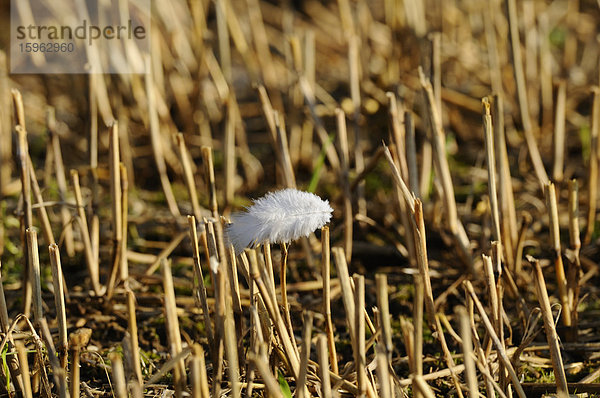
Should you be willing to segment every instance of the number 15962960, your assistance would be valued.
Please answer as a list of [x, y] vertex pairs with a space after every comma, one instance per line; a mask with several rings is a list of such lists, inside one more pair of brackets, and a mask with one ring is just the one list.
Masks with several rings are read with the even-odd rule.
[[49, 42], [45, 43], [31, 42], [24, 43], [19, 43], [19, 48], [22, 53], [42, 52], [45, 53], [70, 53], [74, 51], [74, 45], [72, 42], [68, 43]]

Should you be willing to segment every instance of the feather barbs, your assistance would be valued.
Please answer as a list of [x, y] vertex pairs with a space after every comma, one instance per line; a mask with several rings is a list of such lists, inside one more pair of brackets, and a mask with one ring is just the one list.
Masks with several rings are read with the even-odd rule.
[[331, 218], [333, 210], [327, 201], [314, 194], [290, 188], [269, 193], [263, 197], [255, 200], [252, 206], [247, 207], [245, 212], [234, 213], [231, 218], [231, 223], [227, 225], [226, 232], [228, 244], [233, 244], [236, 254], [240, 253], [247, 247], [255, 247], [259, 244], [268, 241], [274, 243], [287, 243], [309, 234], [329, 222]]

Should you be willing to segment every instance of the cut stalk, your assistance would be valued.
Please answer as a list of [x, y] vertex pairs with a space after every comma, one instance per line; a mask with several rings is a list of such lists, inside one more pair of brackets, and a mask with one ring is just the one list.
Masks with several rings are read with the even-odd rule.
[[520, 398], [526, 398], [525, 394], [519, 380], [513, 367], [502, 344], [494, 330], [494, 328], [487, 315], [483, 306], [479, 300], [470, 281], [467, 280], [462, 283], [466, 288], [468, 293], [472, 299], [478, 312], [491, 339], [497, 350], [499, 358], [506, 368], [509, 374], [512, 383], [517, 393]]
[[98, 265], [93, 252], [84, 205], [79, 182], [79, 173], [75, 170], [71, 170], [71, 178], [75, 195], [78, 214], [78, 222], [84, 245], [85, 258], [93, 288], [96, 295], [100, 296], [102, 292], [99, 280], [99, 276]]
[[560, 182], [563, 178], [563, 171], [565, 159], [565, 139], [566, 131], [565, 133], [566, 111], [566, 88], [567, 82], [563, 78], [559, 83], [556, 105], [555, 118], [555, 124], [553, 140], [554, 157], [553, 170], [553, 180]]
[[354, 314], [355, 332], [356, 333], [355, 342], [354, 358], [357, 375], [357, 386], [359, 390], [359, 395], [363, 396], [366, 394], [368, 380], [366, 372], [366, 360], [365, 337], [365, 317], [363, 316], [364, 310], [364, 296], [365, 292], [364, 279], [364, 275], [354, 275], [355, 294], [354, 298], [355, 302], [355, 310]]
[[[303, 318], [302, 341], [300, 355], [300, 371], [298, 381], [298, 386], [305, 386], [306, 382], [308, 367], [308, 362], [310, 357], [311, 337], [312, 332], [313, 316], [312, 312], [303, 312]], [[297, 393], [299, 398], [305, 398], [305, 388], [298, 388]]]
[[475, 362], [473, 358], [473, 348], [472, 343], [470, 322], [468, 314], [464, 307], [458, 307], [457, 312], [459, 317], [464, 361], [465, 361], [465, 369], [469, 398], [477, 398], [479, 395], [479, 391], [475, 366]]
[[280, 286], [281, 292], [282, 304], [286, 325], [290, 336], [293, 336], [293, 328], [291, 323], [291, 319], [288, 300], [287, 293], [287, 284], [286, 280], [287, 270], [288, 244], [284, 243], [281, 243], [281, 253], [280, 276]]
[[462, 224], [458, 217], [453, 185], [446, 155], [445, 144], [445, 135], [442, 124], [441, 116], [438, 109], [431, 84], [425, 77], [421, 69], [419, 69], [420, 79], [421, 85], [424, 90], [428, 100], [429, 117], [433, 129], [432, 138], [435, 155], [435, 164], [443, 189], [445, 210], [448, 218], [448, 226], [456, 241], [456, 242], [465, 261], [470, 267], [470, 271], [473, 272], [473, 267], [469, 240]]
[[56, 182], [60, 199], [62, 203], [61, 208], [61, 219], [63, 231], [66, 252], [69, 257], [73, 257], [75, 253], [72, 226], [70, 221], [71, 217], [70, 213], [66, 205], [67, 197], [67, 185], [63, 160], [59, 137], [56, 130], [56, 124], [54, 108], [49, 108], [47, 114], [47, 122], [54, 158]]
[[[152, 79], [153, 73], [148, 73], [145, 78], [146, 91], [147, 97], [151, 140], [155, 162], [158, 171], [161, 184], [169, 209], [174, 217], [179, 217], [180, 213], [168, 178], [161, 137], [160, 136], [160, 126], [156, 104], [156, 97], [154, 83]], [[147, 58], [145, 70], [151, 71], [149, 58]]]
[[407, 164], [409, 176], [409, 184], [410, 190], [414, 193], [416, 197], [420, 197], [420, 193], [418, 177], [417, 154], [415, 135], [415, 131], [412, 113], [407, 110], [404, 114], [404, 119], [406, 139], [406, 150]]
[[493, 95], [493, 120], [494, 144], [496, 164], [496, 168], [498, 175], [498, 184], [500, 188], [498, 192], [498, 198], [501, 216], [501, 224], [503, 236], [502, 242], [505, 253], [505, 258], [510, 269], [514, 272], [514, 253], [516, 246], [518, 235], [518, 231], [514, 199], [512, 182], [508, 157], [504, 123], [504, 107], [502, 98], [498, 95]]
[[[412, 371], [413, 377], [418, 377], [423, 375], [423, 312], [424, 290], [423, 278], [421, 274], [414, 274], [415, 293], [413, 307], [413, 318], [414, 326], [412, 347], [413, 365]], [[421, 392], [418, 388], [415, 392], [415, 396], [418, 398], [422, 396]]]
[[340, 159], [341, 165], [340, 169], [341, 173], [340, 178], [342, 182], [344, 193], [343, 197], [344, 207], [344, 248], [346, 255], [346, 261], [350, 263], [352, 252], [353, 220], [352, 205], [352, 199], [349, 182], [349, 155], [347, 131], [346, 127], [345, 114], [341, 108], [336, 108], [336, 115], [337, 127], [340, 149]]
[[69, 343], [70, 357], [72, 362], [70, 367], [71, 371], [69, 381], [70, 379], [70, 398], [79, 398], [80, 392], [80, 355], [81, 351], [88, 343], [92, 333], [92, 330], [87, 328], [81, 328], [69, 335]]
[[328, 360], [327, 351], [328, 339], [325, 335], [320, 335], [317, 339], [317, 351], [319, 363], [319, 375], [321, 379], [321, 384], [322, 394], [323, 398], [331, 398], [332, 396], [329, 367]]
[[387, 275], [379, 273], [375, 275], [377, 294], [377, 307], [379, 311], [381, 320], [381, 325], [382, 337], [381, 335], [382, 346], [385, 350], [386, 356], [390, 361], [393, 352], [392, 337], [391, 318], [389, 310], [388, 288]]
[[338, 368], [333, 325], [331, 315], [331, 298], [330, 275], [330, 248], [329, 227], [324, 225], [321, 230], [322, 257], [321, 266], [323, 285], [323, 314], [325, 319], [328, 351], [329, 353], [329, 361], [331, 364], [331, 371], [336, 374], [339, 373]]
[[192, 246], [194, 264], [195, 284], [194, 282], [195, 296], [199, 305], [201, 305], [203, 313], [204, 322], [210, 349], [213, 350], [214, 344], [214, 338], [207, 298], [206, 288], [204, 283], [204, 279], [201, 266], [198, 242], [198, 237], [195, 216], [188, 216], [188, 221]]
[[140, 386], [143, 384], [143, 378], [141, 368], [140, 351], [138, 339], [138, 332], [136, 314], [136, 305], [134, 292], [127, 288], [126, 287], [127, 302], [128, 326], [128, 330], [131, 340], [130, 344], [131, 350], [131, 359], [134, 369], [135, 378]]
[[231, 389], [231, 396], [235, 398], [241, 398], [241, 386], [239, 378], [240, 376], [238, 358], [236, 331], [236, 327], [234, 319], [232, 299], [230, 294], [225, 293], [225, 311], [223, 323], [225, 351], [227, 359], [227, 368]]
[[519, 105], [526, 143], [533, 166], [542, 189], [549, 181], [534, 135], [534, 129], [528, 107], [527, 91], [523, 66], [518, 28], [517, 6], [515, 0], [506, 0], [509, 27], [511, 44], [511, 51], [513, 59], [513, 66], [516, 84]]
[[[161, 267], [163, 283], [163, 289], [165, 297], [164, 302], [164, 307], [165, 313], [167, 334], [170, 347], [170, 353], [173, 358], [182, 352], [182, 347], [181, 336], [179, 326], [173, 281], [170, 263], [168, 259], [161, 259]], [[180, 397], [183, 392], [183, 386], [185, 386], [185, 368], [183, 360], [179, 360], [174, 369], [174, 384], [176, 397]]]
[[564, 324], [567, 328], [571, 326], [571, 309], [569, 304], [567, 288], [567, 282], [562, 257], [562, 253], [560, 239], [560, 233], [555, 188], [553, 183], [549, 183], [546, 187], [546, 202], [549, 213], [549, 218], [550, 240], [553, 248], [555, 271], [559, 295], [563, 309], [563, 314], [562, 318]]
[[21, 341], [16, 341], [15, 343], [19, 361], [20, 365], [20, 370], [22, 375], [23, 381], [23, 389], [22, 393], [25, 398], [33, 398], [31, 382], [31, 375], [29, 369], [28, 361], [27, 356], [27, 351], [25, 347]]
[[178, 133], [176, 137], [179, 153], [180, 161], [182, 165], [184, 177], [186, 185], [192, 208], [192, 212], [196, 219], [201, 219], [202, 216], [198, 198], [197, 191], [192, 168], [192, 164], [189, 153], [186, 147], [184, 137], [182, 133]]
[[[26, 246], [26, 238], [25, 231], [33, 226], [33, 221], [31, 197], [31, 186], [28, 157], [27, 133], [23, 126], [24, 124], [23, 106], [20, 93], [16, 90], [12, 90], [13, 97], [18, 121], [23, 124], [16, 125], [16, 130], [18, 137], [18, 145], [17, 150], [18, 160], [21, 182], [21, 194], [23, 198], [23, 214], [20, 224], [21, 242], [23, 246]], [[23, 313], [27, 315], [31, 312], [32, 292], [32, 287], [30, 281], [31, 266], [28, 256], [26, 256], [23, 277], [25, 284], [23, 291]]]
[[57, 245], [53, 243], [49, 247], [49, 254], [51, 266], [54, 291], [54, 298], [56, 310], [59, 336], [58, 351], [61, 368], [66, 370], [67, 364], [68, 340], [64, 293], [63, 276], [59, 249]]
[[498, 191], [496, 183], [496, 166], [493, 134], [492, 119], [490, 109], [490, 102], [488, 97], [482, 99], [483, 110], [484, 139], [486, 151], [488, 182], [488, 190], [490, 205], [492, 219], [493, 233], [493, 240], [500, 242], [502, 242], [502, 238], [500, 230], [500, 219], [498, 201]]
[[117, 352], [112, 352], [109, 356], [112, 366], [112, 372], [115, 394], [116, 398], [128, 398], [127, 388], [124, 368], [123, 361], [120, 354]]
[[379, 381], [380, 389], [379, 393], [382, 398], [392, 398], [393, 379], [390, 378], [389, 371], [389, 365], [388, 356], [386, 350], [383, 345], [376, 345], [377, 374]]
[[569, 194], [569, 224], [570, 248], [572, 252], [573, 258], [570, 262], [567, 278], [567, 283], [569, 303], [571, 308], [571, 337], [576, 343], [578, 332], [578, 308], [580, 288], [581, 268], [580, 252], [581, 244], [580, 238], [579, 217], [578, 183], [576, 179], [571, 179], [568, 184]]
[[589, 244], [595, 229], [597, 202], [598, 180], [599, 151], [600, 141], [600, 87], [593, 87], [593, 94], [592, 117], [590, 143], [590, 155], [588, 167], [588, 207], [586, 229], [584, 240], [584, 244]]
[[[559, 339], [556, 330], [546, 286], [542, 270], [538, 260], [528, 255], [527, 259], [531, 264], [534, 269], [534, 277], [536, 284], [536, 289], [538, 298], [542, 312], [545, 330], [548, 343], [550, 350], [551, 357], [557, 389], [557, 396], [560, 398], [569, 398], [566, 376], [559, 345]], [[566, 308], [563, 313], [567, 312]]]
[[299, 376], [299, 359], [297, 355], [291, 339], [277, 306], [271, 299], [271, 295], [268, 290], [257, 268], [257, 264], [252, 261], [250, 262], [251, 268], [250, 272], [252, 278], [255, 282], [259, 290], [260, 294], [273, 323], [274, 323], [286, 356], [288, 360], [295, 379], [297, 380]]
[[127, 281], [129, 274], [127, 254], [127, 243], [128, 221], [128, 197], [129, 185], [127, 167], [121, 162], [119, 166], [120, 170], [121, 183], [122, 195], [121, 194], [122, 202], [121, 208], [122, 212], [121, 216], [122, 220], [121, 223], [122, 227], [121, 244], [121, 252], [119, 268], [120, 268], [120, 277], [122, 281]]
[[191, 367], [192, 389], [192, 398], [210, 398], [208, 380], [206, 372], [206, 366], [204, 356], [204, 351], [201, 345], [197, 344], [194, 344], [193, 349], [193, 354], [190, 367]]
[[30, 274], [33, 297], [33, 307], [34, 322], [37, 326], [43, 317], [41, 286], [41, 280], [37, 233], [34, 229], [30, 228], [26, 229], [27, 239], [28, 258], [31, 268], [31, 272]]

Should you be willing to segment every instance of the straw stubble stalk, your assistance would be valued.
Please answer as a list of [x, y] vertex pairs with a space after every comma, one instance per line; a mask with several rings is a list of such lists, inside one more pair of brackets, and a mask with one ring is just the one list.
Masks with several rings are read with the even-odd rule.
[[235, 151], [235, 134], [236, 122], [232, 103], [234, 100], [233, 96], [230, 92], [227, 102], [227, 115], [224, 130], [223, 152], [224, 154], [224, 169], [223, 169], [225, 181], [224, 198], [225, 207], [230, 206], [233, 202], [235, 191], [236, 164]]
[[[8, 314], [2, 281], [1, 271], [0, 273], [0, 326], [2, 331], [5, 335], [5, 339], [7, 340], [7, 350], [12, 350], [14, 341], [11, 334], [9, 332], [11, 329], [11, 323]], [[16, 388], [23, 390], [22, 385], [23, 383], [21, 374], [18, 365], [17, 360], [14, 356], [10, 356], [7, 360], [7, 364], [9, 368], [9, 374], [5, 375], [8, 381], [12, 378]], [[0, 270], [2, 265], [0, 261]]]
[[27, 155], [28, 168], [30, 176], [31, 187], [37, 204], [38, 206], [37, 210], [41, 225], [42, 231], [44, 238], [48, 244], [54, 243], [55, 241], [53, 233], [51, 227], [49, 217], [44, 204], [44, 200], [35, 174], [35, 170], [31, 161], [29, 155]]
[[212, 353], [214, 342], [214, 338], [207, 298], [206, 288], [204, 282], [200, 259], [200, 253], [198, 243], [198, 237], [196, 225], [196, 220], [194, 216], [190, 215], [189, 214], [188, 219], [193, 254], [195, 281], [194, 279], [195, 296], [198, 303], [202, 308], [205, 328], [210, 348]]
[[592, 118], [590, 140], [590, 154], [588, 168], [588, 207], [586, 229], [584, 237], [584, 244], [590, 243], [595, 228], [597, 203], [598, 179], [599, 156], [600, 138], [600, 87], [594, 87], [592, 91], [593, 93]]
[[[24, 248], [26, 245], [26, 239], [25, 230], [33, 226], [32, 221], [31, 185], [28, 159], [27, 134], [22, 124], [15, 126], [18, 137], [17, 152], [21, 183], [21, 193], [23, 200], [23, 213], [20, 224], [21, 242]], [[23, 275], [25, 286], [23, 292], [24, 297], [23, 302], [23, 313], [27, 315], [31, 311], [32, 289], [29, 274], [31, 271], [28, 257], [25, 257], [25, 263]], [[12, 91], [18, 118], [21, 123], [25, 123], [22, 114], [22, 102], [20, 94], [16, 89]]]
[[338, 375], [337, 355], [336, 351], [334, 333], [331, 312], [331, 298], [330, 275], [330, 242], [329, 227], [325, 226], [321, 228], [322, 259], [321, 264], [323, 287], [323, 309], [322, 309], [325, 320], [325, 324], [327, 339], [327, 343], [329, 355], [329, 361], [331, 365], [331, 371]]
[[121, 182], [122, 196], [121, 194], [122, 202], [121, 208], [122, 212], [121, 216], [122, 220], [121, 222], [122, 228], [120, 265], [119, 263], [120, 273], [120, 277], [122, 281], [126, 282], [129, 276], [127, 253], [127, 243], [128, 221], [128, 199], [129, 183], [127, 169], [125, 165], [121, 162], [119, 166], [120, 170]]
[[61, 206], [61, 219], [63, 231], [66, 252], [69, 257], [73, 257], [75, 254], [72, 225], [70, 221], [71, 217], [69, 210], [66, 205], [67, 197], [67, 184], [59, 137], [56, 128], [56, 124], [54, 108], [49, 108], [47, 114], [47, 122], [52, 148], [54, 158], [55, 174], [57, 187], [60, 199], [63, 203]]
[[505, 258], [510, 269], [514, 271], [514, 254], [518, 230], [517, 224], [512, 182], [508, 157], [504, 123], [504, 107], [502, 98], [497, 94], [493, 96], [492, 109], [493, 107], [493, 127], [495, 155], [499, 189], [497, 193], [501, 217], [501, 227], [503, 235], [502, 243], [506, 254]]
[[342, 247], [334, 247], [332, 250], [339, 279], [342, 290], [342, 297], [346, 315], [346, 319], [348, 327], [348, 332], [351, 337], [353, 348], [353, 353], [356, 349], [354, 346], [356, 334], [355, 331], [355, 304], [346, 261]]
[[126, 254], [121, 252], [121, 241], [123, 232], [122, 221], [122, 195], [120, 165], [119, 134], [119, 129], [116, 120], [110, 128], [109, 141], [109, 160], [110, 182], [111, 193], [112, 227], [113, 246], [114, 258], [113, 268], [120, 269], [120, 257]]
[[240, 295], [239, 280], [238, 282], [237, 264], [235, 250], [231, 244], [227, 249], [227, 257], [229, 261], [227, 261], [227, 276], [231, 292], [233, 309], [235, 314], [242, 314], [242, 307]]
[[21, 341], [16, 341], [15, 344], [17, 352], [20, 365], [20, 370], [22, 375], [23, 383], [23, 389], [22, 393], [25, 398], [33, 398], [31, 382], [31, 375], [29, 370], [29, 366], [27, 356], [27, 351], [25, 347]]
[[67, 398], [67, 388], [66, 369], [62, 367], [57, 356], [53, 342], [51, 333], [47, 323], [46, 318], [43, 318], [40, 324], [41, 333], [44, 340], [45, 346], [55, 382], [58, 397], [63, 398]]
[[[178, 319], [173, 281], [170, 263], [166, 258], [161, 261], [161, 267], [163, 283], [164, 297], [164, 305], [167, 333], [170, 349], [170, 353], [172, 357], [176, 357], [182, 350], [182, 345]], [[185, 386], [185, 367], [182, 359], [176, 365], [174, 369], [174, 383], [176, 394], [179, 398], [183, 392], [183, 386]]]
[[[414, 274], [415, 294], [413, 305], [413, 326], [414, 330], [413, 335], [413, 343], [412, 347], [413, 363], [412, 373], [416, 377], [423, 375], [423, 359], [422, 355], [423, 351], [423, 313], [424, 289], [423, 278], [421, 274]], [[415, 397], [423, 396], [418, 388], [415, 392]]]
[[279, 112], [275, 111], [274, 110], [273, 115], [275, 125], [276, 137], [276, 143], [278, 150], [275, 154], [279, 154], [278, 160], [282, 168], [285, 186], [289, 188], [296, 188], [296, 180], [290, 155], [288, 142], [283, 117]]
[[330, 376], [327, 351], [328, 339], [325, 335], [322, 334], [317, 337], [317, 350], [319, 365], [319, 374], [321, 381], [321, 386], [322, 394], [323, 398], [328, 398], [332, 397], [332, 393], [330, 380]]
[[[156, 96], [152, 72], [148, 73], [145, 78], [145, 85], [147, 97], [150, 133], [152, 147], [156, 166], [158, 171], [161, 184], [169, 209], [173, 216], [179, 217], [180, 213], [168, 178], [166, 166], [160, 134], [160, 126], [156, 102]], [[146, 70], [150, 71], [150, 60], [148, 56], [145, 61], [146, 63]]]
[[390, 376], [389, 371], [389, 363], [388, 356], [386, 350], [383, 345], [379, 344], [380, 345], [376, 345], [376, 353], [377, 369], [376, 369], [380, 387], [379, 394], [381, 398], [391, 398], [393, 389], [393, 380]]
[[225, 292], [225, 312], [223, 322], [225, 352], [227, 359], [227, 368], [231, 391], [230, 393], [232, 397], [237, 398], [241, 397], [241, 386], [239, 378], [240, 377], [237, 345], [236, 328], [233, 311], [232, 298], [229, 292]]
[[134, 293], [128, 287], [126, 291], [127, 299], [128, 329], [131, 341], [130, 345], [131, 349], [131, 355], [135, 376], [139, 385], [142, 385], [143, 379], [141, 368], [140, 353], [138, 338], [138, 332], [136, 314], [136, 302]]
[[204, 350], [200, 344], [194, 344], [192, 348], [193, 349], [193, 353], [190, 365], [190, 369], [192, 385], [192, 398], [209, 398], [209, 388], [206, 370], [206, 366], [204, 356]]
[[555, 188], [554, 184], [550, 182], [546, 186], [545, 195], [546, 193], [546, 203], [549, 214], [549, 221], [550, 239], [553, 250], [554, 261], [556, 277], [558, 287], [558, 291], [561, 303], [564, 310], [562, 319], [565, 326], [570, 328], [571, 324], [571, 312], [568, 299], [567, 284], [562, 257], [560, 238], [560, 234], [557, 202]]
[[[351, 34], [348, 39], [349, 49], [348, 53], [349, 61], [349, 74], [351, 93], [351, 97], [353, 105], [353, 112], [352, 123], [354, 143], [354, 154], [355, 170], [356, 174], [360, 174], [364, 170], [365, 164], [361, 141], [360, 127], [361, 95], [360, 84], [361, 78], [360, 39], [356, 34]], [[365, 184], [363, 180], [358, 186], [356, 191], [357, 213], [364, 216], [367, 210], [367, 204], [365, 198]]]
[[469, 315], [464, 307], [458, 307], [456, 311], [458, 315], [460, 324], [460, 330], [462, 342], [463, 356], [464, 360], [468, 394], [470, 398], [477, 398], [479, 394], [478, 384], [475, 366], [475, 362], [473, 356], [473, 350], [471, 330]]
[[415, 133], [415, 129], [412, 114], [411, 112], [405, 110], [404, 118], [406, 141], [406, 152], [407, 164], [409, 175], [409, 184], [410, 190], [414, 193], [416, 197], [420, 197], [419, 182], [418, 177], [417, 154]]
[[33, 310], [34, 319], [36, 326], [43, 317], [41, 286], [41, 280], [37, 233], [34, 229], [30, 228], [26, 229], [27, 239], [28, 258], [31, 269], [30, 275], [33, 296]]
[[565, 139], [566, 134], [565, 130], [566, 114], [566, 90], [567, 82], [565, 79], [561, 79], [558, 86], [555, 116], [555, 126], [553, 140], [554, 159], [552, 176], [555, 181], [562, 181], [563, 177], [563, 172], [565, 157]]
[[341, 174], [340, 176], [343, 186], [344, 193], [343, 197], [344, 207], [344, 248], [346, 255], [346, 261], [350, 263], [352, 252], [353, 220], [352, 205], [352, 198], [350, 190], [349, 175], [349, 155], [347, 131], [346, 127], [345, 114], [341, 108], [337, 108], [335, 111], [336, 113], [337, 127], [340, 149], [340, 159], [341, 165], [340, 170]]
[[498, 299], [496, 284], [492, 262], [490, 257], [482, 253], [483, 266], [485, 275], [485, 279], [486, 285], [488, 292], [490, 312], [492, 315], [492, 323], [497, 333], [501, 326], [501, 320], [498, 311], [499, 304]]
[[281, 245], [281, 253], [280, 276], [281, 300], [281, 304], [283, 308], [284, 315], [286, 327], [288, 328], [288, 332], [290, 336], [293, 336], [293, 328], [291, 322], [291, 318], [287, 294], [287, 282], [286, 282], [288, 251], [288, 244], [284, 242]]
[[81, 351], [88, 343], [92, 333], [92, 330], [87, 328], [83, 328], [77, 330], [69, 335], [69, 355], [71, 359], [70, 374], [69, 380], [71, 384], [69, 390], [70, 398], [78, 398], [80, 394], [80, 355]]
[[359, 394], [364, 396], [366, 394], [368, 380], [366, 372], [366, 360], [365, 337], [365, 317], [363, 316], [365, 299], [364, 294], [365, 294], [364, 275], [355, 275], [353, 276], [355, 287], [355, 294], [354, 298], [355, 302], [355, 320], [355, 333], [356, 331], [354, 357], [357, 374], [357, 385], [359, 390]]
[[[474, 348], [477, 354], [477, 359], [476, 363], [481, 373], [486, 377], [484, 379], [487, 396], [493, 396], [493, 390], [497, 384], [492, 376], [488, 377], [489, 373], [489, 365], [480, 341], [474, 319], [474, 302], [465, 289], [465, 297], [467, 304], [467, 310], [471, 331]], [[497, 389], [501, 395], [504, 392], [498, 386]]]
[[[311, 339], [313, 319], [313, 313], [309, 311], [303, 312], [303, 321], [302, 338], [300, 356], [300, 371], [297, 384], [299, 386], [303, 386], [306, 384], [308, 368], [308, 363], [310, 356]], [[305, 398], [305, 388], [299, 388], [297, 394], [298, 398]], [[328, 371], [326, 371], [326, 372], [328, 376]]]
[[182, 133], [178, 133], [176, 136], [177, 143], [179, 151], [179, 157], [182, 165], [185, 182], [192, 207], [192, 213], [197, 219], [201, 219], [201, 209], [199, 203], [196, 186], [194, 181], [194, 177], [190, 157], [186, 147], [184, 137]]
[[77, 220], [80, 228], [80, 232], [83, 240], [85, 257], [87, 266], [94, 292], [99, 296], [101, 295], [101, 288], [99, 280], [99, 274], [98, 265], [93, 252], [84, 204], [79, 181], [79, 173], [75, 170], [71, 170], [71, 179], [74, 191], [78, 214]]
[[[549, 299], [542, 270], [538, 260], [528, 255], [526, 260], [529, 261], [534, 269], [533, 274], [535, 280], [538, 299], [542, 313], [547, 340], [550, 351], [552, 364], [557, 388], [557, 394], [559, 398], [568, 398], [568, 393], [567, 382], [559, 344], [559, 339], [557, 335]], [[567, 312], [566, 309], [563, 313]]]
[[[357, 339], [359, 336], [357, 321], [360, 317], [364, 337], [364, 326], [365, 328], [364, 317], [365, 311], [364, 304], [362, 308], [356, 308], [356, 298], [353, 292], [352, 282], [348, 271], [348, 267], [345, 259], [345, 255], [341, 247], [334, 247], [332, 250], [334, 255], [338, 276], [342, 290], [342, 295], [346, 316], [348, 331], [352, 342], [353, 352], [357, 355], [359, 348]], [[375, 393], [373, 387], [370, 382], [365, 382], [366, 388], [366, 393], [369, 398], [374, 397]], [[357, 367], [359, 362], [355, 356], [355, 364]], [[363, 340], [363, 350], [364, 348], [364, 338]]]
[[569, 265], [567, 279], [568, 297], [571, 308], [571, 321], [572, 326], [571, 337], [577, 342], [578, 318], [578, 308], [580, 288], [581, 268], [580, 252], [581, 244], [580, 238], [579, 217], [578, 183], [576, 179], [571, 179], [568, 184], [569, 196], [568, 206], [569, 210], [569, 225], [570, 247], [572, 258]]
[[114, 385], [115, 395], [116, 398], [128, 398], [127, 389], [123, 361], [120, 354], [116, 352], [112, 352], [109, 356], [112, 366], [112, 380]]
[[[282, 391], [276, 379], [271, 372], [268, 361], [265, 355], [250, 353], [248, 355], [249, 360], [253, 365], [257, 371], [261, 376], [265, 385], [269, 398], [283, 398]], [[261, 350], [266, 352], [266, 346]], [[264, 342], [262, 345], [265, 346]]]
[[[398, 109], [395, 94], [387, 92], [388, 102], [388, 116], [392, 139], [395, 144], [394, 160], [397, 168], [399, 169], [402, 181], [409, 181], [409, 174], [407, 162], [407, 155], [404, 143], [404, 135], [403, 126], [399, 120]], [[405, 240], [408, 251], [408, 257], [412, 264], [415, 258], [414, 238], [412, 235], [412, 229], [410, 223], [410, 219], [406, 209], [407, 204], [399, 187], [396, 187], [396, 194], [399, 205], [400, 217], [405, 230], [406, 235]]]
[[429, 320], [431, 330], [437, 332], [437, 338], [444, 354], [444, 358], [449, 369], [459, 397], [463, 396], [459, 380], [457, 375], [454, 370], [455, 365], [450, 352], [447, 346], [446, 340], [438, 318], [435, 315], [435, 310], [428, 263], [426, 240], [422, 203], [420, 199], [415, 199], [413, 215], [414, 219], [413, 223], [418, 269], [423, 281], [425, 306]]
[[379, 311], [381, 320], [381, 330], [382, 334], [381, 336], [382, 346], [385, 350], [386, 356], [388, 360], [391, 360], [391, 356], [393, 352], [391, 322], [391, 318], [389, 310], [388, 288], [387, 275], [385, 274], [379, 273], [375, 275], [377, 294], [377, 307]]
[[259, 272], [256, 262], [250, 261], [251, 268], [250, 273], [258, 288], [262, 299], [265, 305], [271, 319], [275, 326], [286, 357], [291, 367], [291, 370], [296, 380], [297, 380], [299, 373], [299, 359], [284, 322], [278, 309], [276, 303], [272, 301], [272, 296]]
[[[13, 147], [13, 139], [11, 129], [10, 106], [10, 97], [8, 73], [8, 64], [7, 66], [8, 57], [4, 51], [0, 51], [0, 92], [2, 93], [0, 96], [0, 139], [3, 144], [0, 148], [0, 187], [5, 187], [11, 178], [11, 163], [10, 159], [12, 155]], [[2, 192], [2, 188], [0, 188], [0, 195]]]
[[55, 243], [49, 245], [49, 255], [51, 267], [54, 292], [54, 298], [56, 310], [59, 336], [58, 351], [61, 367], [66, 370], [67, 363], [68, 342], [64, 292], [63, 277], [59, 248]]
[[0, 329], [5, 335], [8, 331], [11, 323], [8, 314], [6, 299], [4, 292], [3, 281], [1, 270], [2, 266], [2, 262], [0, 260]]
[[511, 52], [513, 59], [513, 67], [517, 89], [517, 93], [522, 122], [527, 146], [529, 153], [536, 175], [542, 189], [549, 181], [534, 135], [534, 129], [529, 111], [526, 85], [521, 54], [521, 48], [518, 27], [517, 7], [515, 0], [506, 0], [511, 46]]
[[463, 283], [477, 310], [491, 339], [497, 350], [499, 358], [506, 368], [509, 374], [512, 384], [520, 398], [527, 398], [520, 383], [519, 379], [505, 350], [495, 331], [493, 326], [488, 317], [483, 306], [478, 298], [470, 281], [466, 280]]
[[482, 99], [483, 110], [484, 139], [486, 151], [488, 182], [488, 192], [492, 219], [493, 231], [493, 240], [501, 242], [502, 238], [500, 230], [500, 220], [496, 180], [496, 168], [492, 121], [490, 109], [490, 99], [486, 97]]
[[435, 156], [434, 163], [441, 182], [444, 195], [444, 203], [446, 214], [448, 218], [448, 226], [455, 239], [464, 260], [469, 267], [472, 274], [474, 272], [469, 240], [462, 224], [459, 219], [456, 204], [453, 185], [446, 155], [445, 144], [445, 137], [440, 114], [437, 108], [435, 99], [431, 83], [427, 81], [421, 69], [419, 71], [421, 85], [425, 92], [428, 102], [429, 117], [433, 128], [433, 137], [432, 139]]

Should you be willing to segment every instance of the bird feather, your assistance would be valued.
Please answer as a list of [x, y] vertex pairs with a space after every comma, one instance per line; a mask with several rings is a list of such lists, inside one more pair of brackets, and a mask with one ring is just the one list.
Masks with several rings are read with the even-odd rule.
[[327, 201], [314, 194], [289, 188], [275, 192], [271, 192], [261, 198], [254, 200], [252, 206], [246, 208], [245, 212], [234, 213], [231, 217], [231, 223], [227, 225], [226, 232], [228, 243], [233, 245], [236, 253], [240, 253], [247, 247], [255, 247], [259, 244], [268, 241], [274, 243], [290, 242], [303, 236], [307, 236], [330, 221], [333, 210]]

